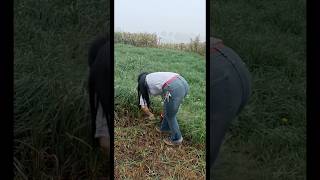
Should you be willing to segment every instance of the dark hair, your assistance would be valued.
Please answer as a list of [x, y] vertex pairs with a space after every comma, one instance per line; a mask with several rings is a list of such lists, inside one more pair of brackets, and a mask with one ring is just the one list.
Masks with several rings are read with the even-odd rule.
[[150, 108], [151, 103], [150, 102], [148, 90], [148, 86], [146, 82], [146, 76], [150, 73], [144, 72], [142, 73], [140, 73], [138, 77], [138, 85], [137, 89], [138, 95], [138, 106], [140, 109], [140, 97], [142, 94], [142, 98], [146, 100], [148, 108]]
[[112, 133], [113, 121], [113, 108], [112, 104], [113, 96], [113, 66], [110, 57], [110, 42], [104, 37], [97, 37], [90, 46], [88, 56], [88, 63], [90, 68], [89, 72], [88, 83], [89, 97], [92, 131], [92, 137], [94, 141], [94, 145], [98, 145], [98, 141], [94, 137], [96, 126], [96, 118], [98, 107], [98, 103], [100, 102], [105, 116], [107, 120], [107, 124], [110, 134]]
[[88, 54], [88, 64], [90, 68], [91, 68], [91, 67], [95, 61], [99, 53], [100, 50], [101, 52], [101, 47], [105, 46], [107, 41], [107, 37], [105, 36], [100, 36], [96, 38], [90, 45], [89, 51]]

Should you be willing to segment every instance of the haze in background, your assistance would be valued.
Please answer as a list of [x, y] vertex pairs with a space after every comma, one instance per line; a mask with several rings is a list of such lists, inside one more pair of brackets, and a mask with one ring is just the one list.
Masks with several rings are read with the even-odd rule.
[[161, 42], [184, 43], [190, 42], [190, 38], [195, 38], [198, 34], [200, 37], [200, 41], [205, 41], [205, 0], [116, 0], [115, 2], [114, 14], [115, 32], [134, 32], [132, 33], [140, 32], [155, 33], [161, 38]]

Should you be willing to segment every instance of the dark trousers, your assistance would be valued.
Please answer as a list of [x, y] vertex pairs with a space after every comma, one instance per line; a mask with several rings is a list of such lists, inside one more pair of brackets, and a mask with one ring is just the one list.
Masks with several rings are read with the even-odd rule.
[[239, 113], [242, 109], [247, 103], [250, 95], [251, 95], [251, 77], [249, 72], [246, 66], [238, 55], [231, 49], [227, 47], [223, 47], [217, 52], [210, 54], [210, 120], [209, 124], [210, 130], [210, 148], [209, 152], [210, 166], [210, 170], [213, 170], [213, 166], [218, 154], [225, 135], [230, 123]]

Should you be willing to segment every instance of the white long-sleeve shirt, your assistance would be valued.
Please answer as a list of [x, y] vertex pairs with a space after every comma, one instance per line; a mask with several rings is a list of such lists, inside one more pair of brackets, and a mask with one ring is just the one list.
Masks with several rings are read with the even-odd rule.
[[[154, 96], [159, 95], [162, 93], [162, 86], [170, 79], [175, 76], [178, 76], [179, 74], [171, 72], [153, 72], [155, 73], [151, 73], [147, 75], [146, 76], [146, 82], [149, 88], [149, 94]], [[142, 94], [140, 97], [140, 105], [143, 106], [147, 106], [146, 100], [142, 98]]]

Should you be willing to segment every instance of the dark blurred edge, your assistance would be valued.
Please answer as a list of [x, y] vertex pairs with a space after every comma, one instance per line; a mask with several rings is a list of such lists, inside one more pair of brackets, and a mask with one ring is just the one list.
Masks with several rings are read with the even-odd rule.
[[210, 15], [212, 12], [212, 10], [210, 10], [210, 0], [206, 0], [206, 179], [208, 180], [210, 179], [209, 152], [210, 132], [209, 134], [210, 112], [210, 87], [210, 72], [209, 74], [210, 68], [210, 25]]
[[[111, 59], [111, 65], [114, 67], [114, 0], [110, 0], [110, 25], [109, 29], [110, 35]], [[113, 166], [109, 169], [111, 169], [112, 178], [110, 179], [114, 179], [114, 167], [115, 169], [114, 162], [114, 121], [112, 121], [112, 125], [110, 129], [111, 131], [110, 130], [111, 148], [111, 166]], [[114, 112], [114, 98], [113, 99], [112, 106], [113, 111], [111, 112]], [[114, 68], [111, 68], [113, 70], [112, 75], [113, 73], [113, 81], [114, 83]], [[114, 119], [114, 113], [110, 116], [112, 116], [112, 119]], [[112, 94], [113, 92], [112, 96], [113, 98], [114, 97], [114, 93], [113, 91]]]
[[0, 99], [1, 107], [0, 117], [1, 127], [0, 133], [1, 139], [1, 147], [2, 152], [1, 161], [3, 165], [0, 172], [0, 179], [13, 179], [13, 61], [14, 57], [13, 52], [13, 36], [10, 34], [13, 34], [13, 1], [1, 1], [0, 10], [1, 15], [1, 19], [0, 23], [1, 25], [1, 56], [0, 63], [1, 61], [0, 70], [0, 89], [1, 95]]
[[320, 73], [319, 75], [320, 67], [319, 62], [320, 58], [319, 53], [320, 55], [320, 39], [319, 16], [320, 18], [319, 9], [320, 5], [319, 1], [313, 0], [314, 1], [308, 0], [307, 3], [307, 179], [320, 179], [320, 173], [319, 169], [320, 165], [320, 120], [320, 107], [319, 103], [320, 99], [320, 87], [319, 89], [320, 83]]

